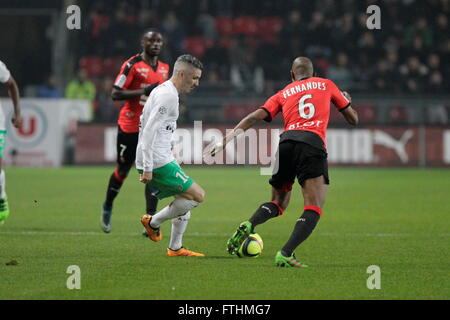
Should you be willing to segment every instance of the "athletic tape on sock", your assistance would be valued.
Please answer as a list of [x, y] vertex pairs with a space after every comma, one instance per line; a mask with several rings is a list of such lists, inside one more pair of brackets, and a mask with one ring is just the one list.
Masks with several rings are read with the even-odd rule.
[[114, 175], [116, 179], [120, 182], [125, 182], [123, 181], [127, 178], [127, 174], [125, 177], [121, 177], [119, 174], [117, 167], [114, 171]]
[[278, 209], [278, 216], [282, 215], [284, 211], [284, 210], [280, 205], [278, 202], [274, 201], [270, 201], [270, 203], [272, 203], [276, 205]]
[[322, 213], [322, 209], [320, 207], [316, 206], [304, 206], [304, 211], [309, 210], [314, 211], [320, 215], [321, 217]]

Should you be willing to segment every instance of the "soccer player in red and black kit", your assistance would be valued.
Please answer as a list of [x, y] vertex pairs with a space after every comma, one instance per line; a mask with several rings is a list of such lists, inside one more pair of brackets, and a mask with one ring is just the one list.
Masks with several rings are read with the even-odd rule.
[[[124, 100], [125, 102], [120, 112], [118, 122], [117, 149], [117, 166], [110, 178], [106, 194], [106, 198], [102, 206], [101, 221], [102, 230], [107, 233], [111, 232], [111, 218], [114, 199], [118, 194], [122, 185], [135, 161], [139, 130], [139, 122], [143, 107], [151, 91], [160, 84], [167, 80], [169, 75], [169, 66], [158, 59], [163, 43], [163, 38], [160, 32], [152, 29], [144, 33], [141, 40], [142, 52], [133, 56], [124, 62], [114, 83], [111, 96], [115, 100]], [[148, 214], [154, 214], [157, 206], [157, 198], [152, 194], [153, 190], [147, 185], [145, 189], [146, 209]]]
[[242, 222], [233, 236], [228, 240], [227, 247], [230, 254], [234, 254], [247, 236], [254, 232], [254, 228], [271, 218], [280, 216], [287, 207], [290, 199], [292, 187], [296, 176], [301, 186], [304, 200], [304, 210], [301, 216], [297, 221], [290, 237], [281, 250], [276, 253], [275, 262], [277, 266], [296, 267], [302, 267], [306, 266], [297, 260], [293, 251], [310, 235], [320, 218], [329, 182], [326, 146], [326, 130], [328, 125], [330, 110], [330, 100], [335, 105], [349, 123], [355, 126], [358, 122], [357, 112], [351, 107], [351, 98], [348, 93], [340, 91], [336, 85], [330, 80], [313, 76], [313, 66], [311, 60], [305, 57], [299, 57], [294, 60], [291, 70], [292, 83], [268, 99], [262, 107], [245, 117], [224, 140], [221, 144], [212, 150], [211, 154], [217, 153], [219, 148], [223, 147], [240, 132], [245, 131], [260, 120], [270, 121], [277, 113], [282, 112], [285, 124], [285, 131], [281, 134], [277, 155], [278, 165], [269, 182], [272, 186], [272, 197], [270, 202], [262, 204], [248, 221]]

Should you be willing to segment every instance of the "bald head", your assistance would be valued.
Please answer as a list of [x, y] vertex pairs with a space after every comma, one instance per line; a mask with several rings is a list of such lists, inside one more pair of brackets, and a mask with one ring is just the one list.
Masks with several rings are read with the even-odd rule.
[[306, 57], [298, 57], [293, 61], [291, 69], [291, 76], [293, 81], [295, 81], [308, 77], [312, 77], [313, 75], [314, 70], [313, 65], [310, 59]]

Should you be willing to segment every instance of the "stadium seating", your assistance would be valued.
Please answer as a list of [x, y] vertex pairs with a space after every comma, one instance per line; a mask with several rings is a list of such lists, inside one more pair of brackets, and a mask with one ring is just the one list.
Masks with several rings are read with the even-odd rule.
[[278, 35], [282, 28], [283, 22], [281, 18], [277, 17], [264, 17], [259, 19], [258, 27], [259, 33], [259, 34], [266, 42], [271, 43], [275, 43], [279, 42], [279, 40]]
[[374, 106], [370, 105], [363, 105], [359, 104], [355, 107], [358, 113], [358, 116], [360, 123], [364, 124], [368, 123], [369, 124], [373, 124], [376, 122], [377, 118], [377, 114], [376, 109]]
[[231, 103], [229, 104], [225, 104], [224, 107], [224, 115], [226, 120], [229, 121], [238, 121], [240, 120], [248, 114], [256, 109], [255, 105], [251, 105], [239, 103]]
[[201, 37], [189, 37], [184, 40], [183, 45], [186, 51], [200, 59], [204, 56], [206, 49], [212, 45], [210, 40], [208, 41]]
[[243, 17], [239, 17], [234, 19], [233, 22], [233, 34], [253, 35], [257, 35], [259, 32], [259, 27], [258, 20], [256, 17], [244, 16]]
[[406, 124], [408, 121], [408, 111], [406, 107], [397, 105], [394, 105], [389, 111], [389, 123], [394, 124]]
[[224, 36], [228, 36], [233, 34], [233, 20], [229, 17], [217, 17], [215, 20], [216, 27], [220, 35]]
[[79, 61], [79, 68], [81, 69], [85, 69], [87, 72], [89, 77], [97, 77], [101, 75], [103, 70], [103, 59], [99, 56], [83, 56]]
[[109, 57], [104, 59], [102, 66], [102, 74], [104, 75], [115, 76], [119, 71], [124, 60], [120, 57]]

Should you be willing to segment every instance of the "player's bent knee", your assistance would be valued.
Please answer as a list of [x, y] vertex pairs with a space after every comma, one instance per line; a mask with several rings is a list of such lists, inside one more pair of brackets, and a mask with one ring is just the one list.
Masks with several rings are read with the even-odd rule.
[[194, 194], [194, 201], [197, 201], [199, 203], [203, 202], [205, 198], [206, 195], [204, 190], [202, 189], [198, 191]]
[[203, 202], [205, 198], [205, 192], [199, 185], [195, 184], [193, 184], [187, 191], [179, 195], [180, 196], [187, 199], [195, 201], [199, 203]]
[[194, 201], [196, 201], [199, 203], [203, 202], [205, 198], [205, 192], [198, 184], [194, 183], [188, 192], [192, 195]]

